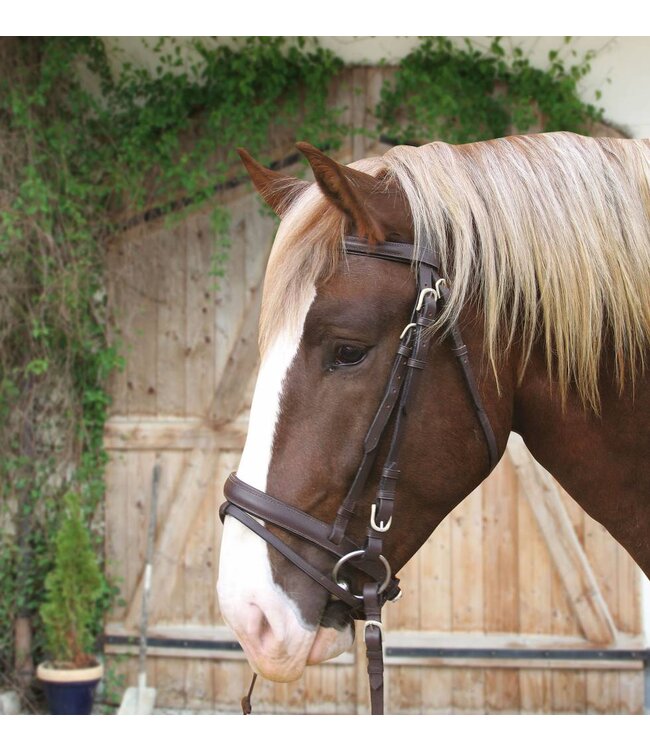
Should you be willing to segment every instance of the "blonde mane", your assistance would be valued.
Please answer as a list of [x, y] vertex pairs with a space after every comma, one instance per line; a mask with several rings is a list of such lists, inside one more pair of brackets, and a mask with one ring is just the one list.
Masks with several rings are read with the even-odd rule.
[[[416, 249], [429, 245], [438, 249], [451, 292], [449, 304], [435, 327], [443, 329], [456, 321], [465, 303], [475, 302], [484, 314], [486, 355], [496, 373], [500, 359], [515, 341], [522, 350], [520, 373], [524, 371], [536, 339], [543, 337], [549, 373], [564, 398], [571, 384], [586, 405], [599, 409], [598, 382], [604, 341], [614, 346], [617, 383], [622, 391], [626, 377], [642, 371], [650, 339], [650, 141], [584, 137], [566, 132], [518, 136], [458, 146], [437, 142], [418, 147], [397, 146], [382, 156], [353, 163], [353, 168], [400, 182], [413, 215]], [[263, 350], [279, 326], [295, 320], [302, 294], [335, 271], [341, 255], [344, 218], [313, 185], [298, 198], [281, 224], [267, 269], [260, 335]]]

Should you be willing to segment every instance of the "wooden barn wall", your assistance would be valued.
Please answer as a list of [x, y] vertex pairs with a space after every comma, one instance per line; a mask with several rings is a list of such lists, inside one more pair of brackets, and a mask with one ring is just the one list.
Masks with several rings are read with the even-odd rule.
[[[251, 673], [221, 619], [215, 591], [221, 530], [217, 512], [226, 475], [236, 469], [245, 437], [247, 413], [257, 365], [256, 328], [264, 270], [275, 226], [246, 187], [241, 187], [219, 197], [232, 211], [231, 244], [224, 281], [210, 275], [215, 239], [208, 212], [196, 214], [169, 229], [163, 219], [129, 230], [110, 250], [107, 261], [112, 328], [126, 358], [126, 368], [112, 380], [113, 406], [104, 441], [111, 457], [107, 475], [106, 552], [111, 571], [120, 585], [123, 603], [116, 605], [108, 618], [106, 651], [114, 670], [125, 677], [125, 685], [136, 684], [137, 652], [131, 640], [138, 632], [152, 472], [157, 461], [161, 470], [149, 631], [148, 681], [157, 688], [157, 705], [180, 709], [235, 712]], [[640, 573], [625, 551], [563, 492], [551, 488], [515, 445], [491, 476], [443, 522], [401, 574], [405, 597], [387, 609], [387, 707], [393, 713], [588, 713], [638, 713], [643, 711], [643, 665], [640, 659], [607, 659], [607, 650], [641, 649]], [[258, 712], [364, 713], [368, 711], [365, 658], [358, 644], [355, 651], [327, 665], [309, 668], [301, 680], [288, 684], [258, 683], [254, 703]], [[372, 126], [371, 110], [387, 72], [359, 67], [343, 75], [332, 93], [333, 102], [347, 105], [351, 123]], [[347, 162], [386, 148], [358, 134], [348, 140], [338, 157]], [[603, 651], [604, 659], [553, 660], [554, 651], [567, 648]], [[535, 651], [534, 658], [493, 658], [514, 649]], [[471, 653], [476, 648], [494, 650], [492, 659]], [[291, 148], [278, 137], [278, 157]], [[466, 656], [450, 655], [449, 648], [460, 649]], [[549, 659], [538, 657], [547, 648]]]

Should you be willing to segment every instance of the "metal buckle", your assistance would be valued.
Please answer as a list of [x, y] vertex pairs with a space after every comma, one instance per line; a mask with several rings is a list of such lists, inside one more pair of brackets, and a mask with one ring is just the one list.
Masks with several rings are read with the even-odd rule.
[[407, 332], [408, 331], [412, 328], [417, 327], [417, 323], [408, 323], [400, 335], [400, 340], [402, 340]]
[[419, 296], [418, 302], [416, 306], [416, 311], [420, 311], [424, 303], [425, 297], [429, 294], [433, 294], [436, 300], [439, 298], [436, 296], [436, 288], [424, 288], [421, 292]]
[[368, 628], [368, 627], [373, 626], [377, 627], [383, 635], [383, 626], [381, 622], [376, 620], [366, 620], [364, 624], [364, 640], [365, 638], [365, 634]]
[[429, 294], [433, 294], [436, 301], [437, 301], [441, 298], [441, 294], [440, 289], [441, 284], [446, 284], [446, 280], [443, 278], [441, 278], [436, 281], [434, 288], [424, 288], [420, 293], [416, 309], [419, 312], [423, 306], [425, 297]]
[[380, 522], [377, 525], [376, 519], [376, 515], [377, 505], [372, 503], [371, 510], [371, 515], [370, 524], [373, 529], [379, 532], [385, 532], [391, 527], [392, 521], [392, 514], [387, 522]]
[[[338, 574], [342, 566], [349, 560], [364, 555], [366, 551], [364, 550], [354, 550], [340, 558], [335, 565], [332, 572], [332, 578], [335, 583], [340, 586], [342, 585], [337, 579]], [[386, 573], [384, 580], [378, 590], [379, 595], [386, 590], [391, 580], [392, 572], [389, 563], [383, 555], [380, 554], [378, 558], [384, 566]], [[363, 596], [352, 594], [357, 599], [362, 600]]]

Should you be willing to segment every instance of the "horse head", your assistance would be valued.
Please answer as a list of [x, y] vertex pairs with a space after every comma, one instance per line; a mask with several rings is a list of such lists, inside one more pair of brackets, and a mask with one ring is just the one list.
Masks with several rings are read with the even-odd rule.
[[[411, 318], [416, 296], [418, 257], [411, 263], [395, 263], [374, 250], [393, 243], [415, 243], [410, 199], [381, 159], [366, 159], [349, 166], [341, 165], [308, 143], [297, 144], [310, 163], [316, 180], [312, 184], [268, 170], [241, 149], [240, 154], [259, 193], [281, 218], [267, 270], [260, 326], [261, 364], [253, 398], [248, 436], [236, 477], [244, 483], [331, 526], [364, 458], [364, 441], [381, 405], [402, 332]], [[481, 482], [504, 447], [511, 427], [513, 375], [504, 365], [498, 378], [482, 357], [483, 321], [470, 301], [453, 320], [461, 331], [477, 376], [476, 384], [496, 438], [492, 457], [445, 328], [433, 329], [415, 400], [409, 406], [400, 446], [399, 486], [390, 523], [383, 534], [382, 554], [395, 573], [411, 558], [449, 511]], [[218, 592], [222, 614], [240, 641], [254, 670], [271, 679], [286, 681], [298, 678], [308, 664], [320, 663], [350, 648], [354, 637], [350, 606], [329, 592], [237, 519], [226, 515], [221, 552]], [[374, 458], [345, 533], [362, 546], [391, 438], [390, 424], [381, 435]], [[327, 551], [268, 521], [266, 527], [325, 577], [331, 577], [333, 558]], [[358, 594], [368, 576], [352, 566], [340, 572], [345, 589]], [[366, 255], [344, 253], [345, 236], [360, 238], [367, 247]]]

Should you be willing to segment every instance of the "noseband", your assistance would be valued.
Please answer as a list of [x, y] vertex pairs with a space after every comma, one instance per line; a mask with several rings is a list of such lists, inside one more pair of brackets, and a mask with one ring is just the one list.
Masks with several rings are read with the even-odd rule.
[[[233, 473], [227, 479], [224, 489], [226, 501], [219, 510], [222, 522], [227, 514], [234, 517], [276, 549], [286, 558], [335, 597], [349, 605], [353, 619], [365, 620], [364, 635], [367, 654], [372, 714], [383, 714], [383, 658], [381, 610], [386, 601], [395, 601], [400, 597], [399, 581], [392, 573], [390, 565], [382, 553], [385, 534], [391, 527], [399, 474], [399, 453], [408, 412], [415, 400], [420, 374], [426, 364], [432, 337], [428, 331], [449, 298], [446, 283], [439, 273], [439, 259], [432, 249], [426, 248], [416, 260], [413, 245], [393, 242], [372, 245], [358, 237], [345, 236], [344, 250], [347, 254], [388, 261], [415, 264], [417, 271], [417, 292], [410, 320], [402, 332], [384, 394], [364, 440], [363, 455], [355, 476], [332, 524], [325, 523], [245, 483]], [[394, 412], [395, 416], [388, 452], [382, 470], [375, 502], [372, 506], [365, 540], [361, 545], [346, 536], [347, 527], [366, 486], [381, 440]], [[450, 331], [453, 352], [458, 359], [467, 389], [486, 441], [490, 470], [496, 465], [498, 458], [495, 436], [483, 406], [465, 346], [456, 325]], [[271, 523], [324, 550], [335, 559], [331, 572], [322, 572], [298, 554], [259, 521]], [[346, 564], [370, 578], [359, 594], [353, 593], [340, 574]], [[247, 705], [250, 711], [250, 692]]]

